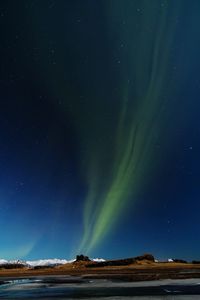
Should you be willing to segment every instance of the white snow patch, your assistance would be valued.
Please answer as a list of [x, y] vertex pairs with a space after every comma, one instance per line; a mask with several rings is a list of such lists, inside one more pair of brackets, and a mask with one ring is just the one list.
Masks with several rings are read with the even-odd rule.
[[8, 261], [4, 259], [0, 259], [0, 265], [7, 264], [8, 262]]
[[0, 265], [7, 264], [26, 264], [26, 262], [25, 261], [17, 260], [10, 260], [0, 259]]
[[99, 258], [96, 258], [92, 259], [92, 261], [97, 262], [104, 262], [105, 260], [106, 259]]
[[65, 264], [73, 262], [75, 260], [69, 260], [69, 261], [64, 259], [60, 259], [54, 258], [56, 259], [43, 259], [32, 261], [26, 261], [26, 264], [32, 267], [39, 266], [49, 266], [61, 264]]

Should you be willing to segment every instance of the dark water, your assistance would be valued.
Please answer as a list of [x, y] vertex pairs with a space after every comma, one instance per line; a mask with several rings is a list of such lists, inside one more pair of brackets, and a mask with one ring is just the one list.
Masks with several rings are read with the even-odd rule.
[[23, 279], [5, 279], [1, 282], [0, 289], [0, 299], [75, 299], [73, 298], [82, 299], [97, 299], [101, 300], [105, 299], [109, 300], [118, 299], [163, 299], [176, 299], [174, 300], [183, 299], [183, 300], [190, 299], [200, 299], [200, 279], [180, 280], [169, 280], [142, 282], [136, 283], [105, 280], [87, 280], [83, 278], [64, 276], [50, 277], [46, 276], [46, 277]]

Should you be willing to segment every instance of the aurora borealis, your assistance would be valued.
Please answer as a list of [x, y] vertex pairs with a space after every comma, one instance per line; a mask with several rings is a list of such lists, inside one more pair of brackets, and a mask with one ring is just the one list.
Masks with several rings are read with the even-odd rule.
[[[118, 218], [123, 207], [129, 200], [134, 201], [134, 194], [148, 179], [146, 173], [151, 166], [150, 160], [155, 159], [152, 155], [152, 145], [153, 135], [159, 134], [159, 128], [162, 124], [160, 117], [161, 112], [165, 102], [163, 99], [163, 88], [166, 80], [170, 81], [167, 75], [167, 64], [170, 58], [169, 49], [171, 45], [172, 36], [171, 27], [175, 27], [175, 24], [169, 24], [169, 13], [172, 22], [174, 23], [173, 14], [178, 2], [171, 7], [166, 1], [160, 8], [156, 2], [143, 1], [144, 11], [142, 15], [136, 16], [137, 21], [130, 15], [127, 16], [129, 7], [124, 7], [123, 3], [112, 3], [110, 19], [115, 18], [114, 11], [119, 19], [123, 20], [124, 14], [127, 18], [126, 21], [130, 30], [125, 33], [118, 28], [124, 42], [127, 46], [126, 59], [128, 60], [124, 65], [121, 82], [122, 88], [121, 94], [122, 102], [119, 115], [119, 119], [113, 144], [114, 152], [111, 167], [111, 178], [107, 188], [98, 200], [98, 189], [93, 182], [93, 178], [90, 178], [91, 186], [91, 191], [86, 201], [85, 216], [85, 237], [86, 249], [95, 246], [109, 230], [113, 222]], [[149, 26], [150, 21], [149, 35], [142, 36], [146, 26]], [[97, 184], [101, 185], [102, 178], [95, 178]], [[92, 224], [91, 220], [95, 211], [96, 219]], [[96, 159], [97, 163], [100, 155], [98, 148]], [[134, 27], [136, 21], [140, 30], [138, 34], [138, 28]], [[129, 81], [129, 77], [134, 81], [131, 85]], [[96, 207], [96, 203], [100, 203], [100, 207]], [[121, 59], [124, 59], [124, 52]]]
[[55, 257], [70, 258], [80, 252], [93, 256], [111, 257], [130, 256], [149, 251], [161, 258], [179, 256], [187, 258], [198, 258], [200, 246], [195, 238], [199, 232], [198, 216], [199, 206], [199, 139], [200, 131], [199, 110], [200, 81], [198, 72], [200, 65], [199, 51], [200, 47], [199, 1], [141, 0], [60, 1], [46, 0], [42, 1], [26, 0], [18, 2], [3, 0], [0, 9], [2, 26], [1, 39], [1, 57], [2, 65], [0, 74], [1, 94], [1, 140], [0, 161], [1, 165], [0, 232], [2, 243], [0, 250], [0, 258], [26, 258], [30, 259]]

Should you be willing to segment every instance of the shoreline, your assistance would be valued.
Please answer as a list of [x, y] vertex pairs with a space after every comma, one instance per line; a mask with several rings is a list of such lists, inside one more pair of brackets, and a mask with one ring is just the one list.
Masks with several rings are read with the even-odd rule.
[[98, 267], [91, 268], [87, 267], [87, 264], [76, 264], [72, 263], [68, 264], [54, 267], [42, 268], [34, 270], [29, 268], [11, 269], [0, 269], [0, 282], [6, 278], [25, 278], [43, 276], [74, 276], [74, 278], [79, 277], [90, 280], [93, 279], [101, 279], [114, 280], [134, 282], [141, 281], [146, 281], [168, 279], [189, 279], [200, 278], [200, 265], [177, 263], [162, 263], [138, 264], [134, 264], [126, 266]]

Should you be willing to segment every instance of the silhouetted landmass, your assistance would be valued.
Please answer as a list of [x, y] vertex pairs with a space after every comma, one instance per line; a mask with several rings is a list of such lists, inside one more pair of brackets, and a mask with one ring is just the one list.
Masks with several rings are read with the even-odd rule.
[[185, 260], [179, 259], [173, 259], [173, 262], [176, 263], [185, 263], [183, 264], [189, 263]]
[[122, 259], [114, 260], [109, 260], [102, 262], [98, 262], [91, 264], [87, 265], [87, 267], [92, 268], [98, 267], [113, 266], [124, 266], [133, 264], [139, 262], [143, 262], [141, 261], [148, 263], [155, 262], [154, 256], [150, 254], [144, 254], [144, 255], [131, 258]]
[[91, 261], [88, 256], [84, 256], [82, 253], [81, 255], [77, 255], [76, 257], [76, 261], [74, 262], [85, 261]]
[[23, 264], [17, 263], [13, 263], [11, 264], [4, 264], [0, 265], [0, 269], [20, 269], [25, 268], [25, 265]]
[[200, 261], [195, 260], [190, 263], [181, 259], [177, 259], [161, 262], [155, 261], [154, 256], [150, 254], [129, 258], [115, 260], [99, 261], [97, 262], [92, 260], [88, 257], [82, 254], [76, 256], [76, 261], [70, 263], [55, 265], [36, 266], [34, 267], [20, 261], [15, 263], [8, 263], [0, 265], [0, 277], [4, 278], [17, 277], [22, 278], [34, 276], [54, 276], [58, 275], [69, 276], [75, 276], [75, 280], [82, 278], [90, 280], [97, 279], [104, 279], [128, 281], [141, 281], [167, 279], [177, 279], [200, 278]]
[[135, 257], [135, 260], [138, 261], [144, 261], [147, 260], [145, 261], [155, 262], [155, 259], [153, 255], [151, 254], [143, 254], [145, 255]]

